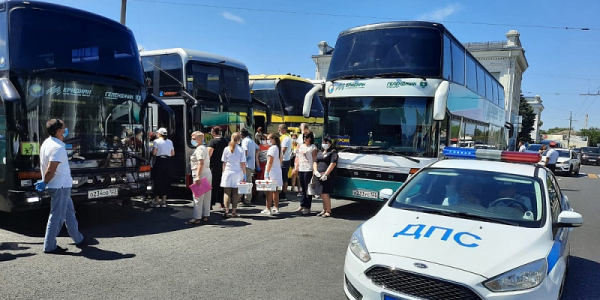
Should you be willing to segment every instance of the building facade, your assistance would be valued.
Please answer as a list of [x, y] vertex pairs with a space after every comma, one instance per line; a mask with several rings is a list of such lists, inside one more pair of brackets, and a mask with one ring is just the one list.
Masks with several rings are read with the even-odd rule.
[[536, 95], [535, 97], [525, 97], [525, 99], [529, 105], [531, 105], [536, 116], [535, 119], [534, 128], [532, 132], [531, 131], [531, 136], [535, 143], [539, 143], [542, 139], [540, 133], [539, 134], [539, 129], [541, 125], [541, 114], [544, 109], [544, 107], [542, 103], [543, 102], [540, 96]]

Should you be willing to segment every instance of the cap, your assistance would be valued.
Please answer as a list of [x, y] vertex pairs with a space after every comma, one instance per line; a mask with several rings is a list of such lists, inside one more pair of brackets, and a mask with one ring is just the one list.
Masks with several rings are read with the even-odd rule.
[[164, 128], [160, 128], [157, 130], [157, 134], [158, 133], [162, 135], [167, 135], [167, 130]]
[[556, 147], [556, 142], [553, 141], [549, 143], [549, 146], [554, 147]]
[[329, 135], [325, 135], [327, 136], [324, 136], [322, 140], [325, 142], [329, 142], [331, 143], [332, 141]]

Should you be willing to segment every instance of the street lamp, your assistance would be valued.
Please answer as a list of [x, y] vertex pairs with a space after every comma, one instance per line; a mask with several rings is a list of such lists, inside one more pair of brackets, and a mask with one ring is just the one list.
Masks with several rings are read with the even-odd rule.
[[126, 8], [127, 0], [120, 0], [122, 1], [121, 6], [121, 12], [120, 23], [124, 25], [125, 25], [126, 19]]

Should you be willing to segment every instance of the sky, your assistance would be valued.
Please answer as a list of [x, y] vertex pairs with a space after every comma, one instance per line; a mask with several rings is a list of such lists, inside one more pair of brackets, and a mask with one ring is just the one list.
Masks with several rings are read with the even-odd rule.
[[[472, 42], [505, 41], [508, 30], [518, 30], [529, 68], [523, 73], [522, 92], [527, 98], [540, 94], [544, 107], [541, 118], [545, 130], [555, 127], [569, 127], [570, 112], [572, 111], [573, 129], [578, 130], [587, 127], [600, 127], [600, 23], [600, 0], [528, 0], [481, 1], [477, 0], [450, 1], [444, 0], [382, 0], [360, 1], [349, 0], [313, 1], [268, 0], [256, 1], [228, 0], [215, 1], [195, 0], [127, 0], [126, 25], [132, 30], [140, 47], [147, 50], [181, 47], [223, 55], [245, 62], [251, 74], [295, 74], [314, 79], [316, 66], [310, 56], [318, 54], [317, 44], [322, 40], [334, 47], [337, 36], [341, 31], [360, 25], [391, 21], [419, 20], [441, 22], [462, 43]], [[121, 13], [121, 0], [45, 0], [50, 2], [90, 11], [118, 21]]]

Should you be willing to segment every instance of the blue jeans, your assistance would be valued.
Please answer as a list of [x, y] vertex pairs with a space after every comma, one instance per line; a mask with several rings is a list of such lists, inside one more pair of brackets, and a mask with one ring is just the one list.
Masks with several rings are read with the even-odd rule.
[[44, 243], [44, 251], [46, 252], [55, 250], [57, 246], [56, 238], [60, 232], [64, 223], [65, 223], [70, 236], [76, 244], [83, 241], [83, 236], [78, 229], [78, 222], [76, 218], [73, 202], [70, 196], [71, 194], [71, 188], [48, 188], [48, 191], [51, 197], [51, 209], [47, 225]]

